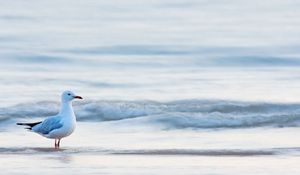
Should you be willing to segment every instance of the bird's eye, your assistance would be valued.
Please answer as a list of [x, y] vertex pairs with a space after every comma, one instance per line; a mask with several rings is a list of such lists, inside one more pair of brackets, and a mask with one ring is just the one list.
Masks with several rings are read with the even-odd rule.
[[68, 93], [69, 96], [72, 94]]

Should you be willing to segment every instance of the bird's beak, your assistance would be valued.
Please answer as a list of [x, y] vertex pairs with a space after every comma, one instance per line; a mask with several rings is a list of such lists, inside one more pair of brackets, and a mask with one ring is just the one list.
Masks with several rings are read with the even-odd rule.
[[73, 96], [73, 98], [82, 99], [84, 99], [80, 96]]

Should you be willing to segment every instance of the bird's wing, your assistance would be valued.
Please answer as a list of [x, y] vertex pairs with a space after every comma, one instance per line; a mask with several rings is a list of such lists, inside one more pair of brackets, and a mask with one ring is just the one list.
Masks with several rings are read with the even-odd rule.
[[46, 119], [35, 128], [33, 128], [34, 131], [39, 133], [42, 134], [48, 134], [52, 131], [56, 129], [61, 128], [63, 126], [61, 122], [61, 117], [59, 116], [54, 116]]

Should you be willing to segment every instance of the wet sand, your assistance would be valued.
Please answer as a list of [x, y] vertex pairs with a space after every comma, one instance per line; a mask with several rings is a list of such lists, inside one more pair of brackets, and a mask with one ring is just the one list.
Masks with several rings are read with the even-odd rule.
[[1, 144], [0, 151], [0, 160], [1, 170], [3, 174], [39, 174], [43, 173], [50, 174], [143, 174], [284, 174], [299, 174], [300, 147], [298, 147], [299, 139], [295, 138], [291, 139], [299, 129], [297, 128], [272, 128], [217, 130], [163, 131], [154, 131], [148, 128], [137, 132], [138, 128], [120, 128], [113, 130], [109, 124], [91, 123], [84, 123], [80, 122], [75, 134], [63, 140], [61, 149], [57, 150], [52, 147], [52, 140], [45, 139], [33, 133], [27, 132], [21, 128], [13, 126], [5, 130], [0, 133]]

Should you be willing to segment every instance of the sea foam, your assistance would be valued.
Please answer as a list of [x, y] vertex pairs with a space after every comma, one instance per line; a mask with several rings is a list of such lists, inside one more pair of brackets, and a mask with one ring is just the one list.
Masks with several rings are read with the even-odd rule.
[[[217, 101], [195, 100], [187, 100], [183, 101], [164, 102], [144, 101], [91, 101], [80, 103], [76, 103], [74, 107], [78, 122], [104, 122], [113, 121], [120, 124], [128, 124], [133, 123], [143, 125], [159, 125], [166, 129], [175, 129], [194, 128], [198, 129], [205, 128], [237, 128], [260, 127], [270, 126], [271, 127], [289, 127], [298, 126], [300, 122], [300, 104], [282, 104], [260, 103], [235, 102], [231, 101]], [[22, 104], [0, 109], [0, 122], [9, 121], [35, 120], [56, 114], [59, 108], [59, 104], [54, 102], [41, 102]]]

